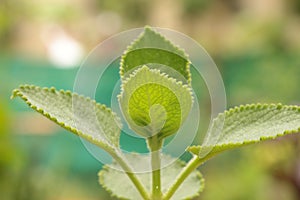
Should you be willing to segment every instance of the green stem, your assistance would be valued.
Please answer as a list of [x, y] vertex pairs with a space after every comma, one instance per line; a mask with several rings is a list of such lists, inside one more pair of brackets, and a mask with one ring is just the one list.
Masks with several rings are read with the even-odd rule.
[[128, 176], [137, 189], [140, 194], [143, 198], [145, 200], [150, 200], [150, 199], [149, 195], [147, 191], [143, 185], [140, 181], [135, 174], [132, 169], [125, 160], [122, 155], [119, 154], [114, 151], [111, 151], [110, 154], [122, 168], [124, 171]]
[[153, 171], [152, 172], [152, 191], [153, 199], [156, 200], [160, 200], [162, 195], [161, 188], [161, 182], [160, 165], [160, 155], [159, 151], [157, 151], [152, 153], [151, 154], [151, 163]]
[[160, 149], [161, 149], [163, 141], [156, 136], [155, 136], [148, 138], [148, 144], [151, 151], [151, 157], [152, 177], [152, 199], [155, 200], [160, 200], [162, 199], [161, 182], [161, 154]]
[[168, 190], [165, 194], [163, 198], [163, 200], [169, 200], [173, 195], [186, 178], [200, 165], [206, 160], [201, 159], [197, 156], [194, 156], [188, 163], [180, 173], [177, 177], [175, 181], [171, 187]]

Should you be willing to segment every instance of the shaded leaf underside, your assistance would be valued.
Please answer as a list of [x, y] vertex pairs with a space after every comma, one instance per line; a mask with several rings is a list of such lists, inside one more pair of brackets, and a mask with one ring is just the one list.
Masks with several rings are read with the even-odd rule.
[[[127, 49], [122, 57], [120, 67], [120, 74], [122, 78], [127, 78], [134, 69], [143, 65], [146, 65], [150, 67], [150, 64], [161, 64], [160, 71], [166, 73], [176, 79], [189, 84], [191, 83], [190, 64], [188, 57], [183, 50], [174, 45], [168, 40], [160, 34], [149, 27], [145, 27], [144, 31]], [[172, 69], [178, 73], [178, 75], [175, 73], [170, 73], [171, 69]], [[154, 66], [157, 70], [158, 65]]]
[[[124, 199], [137, 200], [142, 199], [136, 189], [129, 180], [126, 174], [113, 168], [119, 167], [117, 165], [112, 163], [113, 167], [106, 165], [99, 173], [99, 181], [102, 186], [109, 192], [114, 196]], [[183, 183], [179, 188], [171, 199], [174, 200], [190, 199], [194, 197], [197, 197], [204, 187], [204, 180], [201, 175], [199, 171], [194, 171]], [[165, 168], [163, 168], [161, 172], [162, 177], [162, 192], [166, 192], [166, 191], [170, 186], [173, 183], [174, 179], [179, 173], [185, 165], [182, 161], [177, 160], [173, 163]], [[139, 171], [143, 169], [147, 170], [151, 167], [150, 160], [150, 156], [143, 156], [136, 154], [126, 154], [127, 159], [132, 165], [133, 169], [138, 169]], [[151, 191], [151, 173], [138, 173], [137, 176], [145, 186], [148, 191]], [[163, 154], [162, 159], [162, 163], [166, 162], [167, 164], [175, 159]]]

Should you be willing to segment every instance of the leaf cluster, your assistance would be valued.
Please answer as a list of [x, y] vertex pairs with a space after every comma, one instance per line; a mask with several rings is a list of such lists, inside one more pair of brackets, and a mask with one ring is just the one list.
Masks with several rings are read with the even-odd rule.
[[[123, 115], [131, 129], [138, 134], [146, 139], [150, 153], [147, 157], [136, 154], [124, 154], [119, 147], [120, 132], [122, 125], [118, 116], [105, 106], [90, 99], [68, 91], [58, 91], [54, 88], [42, 88], [30, 85], [23, 85], [13, 91], [13, 97], [20, 96], [30, 107], [64, 128], [94, 144], [106, 151], [114, 158], [115, 162], [111, 165], [107, 165], [99, 172], [99, 181], [112, 195], [122, 199], [190, 199], [199, 195], [205, 185], [201, 174], [196, 169], [207, 160], [221, 152], [264, 140], [273, 139], [288, 134], [299, 132], [300, 128], [300, 106], [286, 106], [279, 104], [255, 104], [236, 107], [219, 114], [214, 120], [208, 131], [204, 144], [187, 147], [187, 151], [193, 154], [193, 158], [187, 163], [173, 158], [167, 155], [161, 155], [161, 149], [165, 138], [175, 134], [187, 118], [192, 107], [193, 101], [191, 86], [190, 62], [185, 52], [176, 46], [152, 28], [146, 27], [141, 35], [127, 48], [122, 57], [120, 65], [121, 91], [118, 98]], [[160, 163], [174, 161], [173, 164], [161, 169]], [[141, 169], [152, 171], [152, 173], [134, 173]], [[114, 170], [119, 167], [122, 171]]]

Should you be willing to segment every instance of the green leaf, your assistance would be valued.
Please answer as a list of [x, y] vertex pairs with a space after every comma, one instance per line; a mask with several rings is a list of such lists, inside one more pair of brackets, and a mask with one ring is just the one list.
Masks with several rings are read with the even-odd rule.
[[111, 150], [111, 149], [119, 146], [119, 140], [121, 124], [117, 116], [109, 109], [104, 105], [97, 103], [93, 100], [80, 96], [69, 91], [64, 91], [62, 90], [58, 91], [53, 88], [42, 88], [35, 86], [24, 85], [13, 91], [13, 97], [18, 96], [22, 98], [30, 107], [66, 129], [97, 145], [105, 150]]
[[277, 105], [273, 104], [270, 105], [266, 104], [263, 105], [259, 104], [253, 104], [244, 106], [236, 107], [219, 115], [213, 122], [212, 127], [208, 133], [210, 138], [201, 146], [192, 146], [187, 149], [194, 154], [198, 155], [202, 158], [204, 157], [209, 158], [220, 152], [253, 143], [256, 143], [263, 140], [273, 139], [288, 134], [296, 133], [300, 131], [300, 106], [284, 106], [280, 104]]
[[[99, 181], [102, 186], [109, 192], [114, 196], [123, 199], [127, 199], [138, 200], [142, 199], [141, 197], [124, 172], [116, 170], [117, 164], [113, 163], [112, 166], [106, 165], [99, 173]], [[199, 172], [195, 170], [183, 183], [171, 199], [174, 200], [190, 199], [198, 196], [204, 187], [204, 180]], [[175, 160], [167, 155], [162, 155], [162, 162], [170, 163], [170, 162], [174, 161], [173, 163], [165, 168], [163, 168], [161, 172], [162, 188], [163, 194], [168, 189], [173, 182], [176, 177], [180, 172], [185, 165], [184, 161]], [[139, 171], [144, 170], [150, 170], [151, 164], [149, 156], [143, 156], [136, 154], [127, 154], [126, 156], [128, 161], [131, 163], [133, 168]], [[137, 176], [146, 187], [149, 192], [151, 189], [151, 173], [138, 173]]]
[[121, 93], [119, 97], [119, 101], [124, 115], [131, 129], [143, 136], [147, 137], [152, 136], [157, 133], [159, 133], [158, 138], [164, 138], [177, 132], [181, 125], [187, 117], [192, 106], [193, 100], [190, 88], [188, 85], [184, 85], [180, 82], [176, 82], [176, 80], [160, 73], [160, 71], [155, 69], [149, 69], [146, 65], [137, 70], [124, 81]]
[[120, 74], [122, 79], [128, 77], [131, 72], [137, 67], [141, 67], [143, 65], [147, 65], [148, 67], [152, 67], [151, 64], [156, 64], [154, 67], [169, 75], [176, 79], [189, 84], [191, 83], [190, 64], [188, 57], [183, 50], [174, 45], [168, 40], [160, 34], [151, 28], [147, 26], [142, 34], [129, 46], [125, 52], [122, 57], [120, 68]]

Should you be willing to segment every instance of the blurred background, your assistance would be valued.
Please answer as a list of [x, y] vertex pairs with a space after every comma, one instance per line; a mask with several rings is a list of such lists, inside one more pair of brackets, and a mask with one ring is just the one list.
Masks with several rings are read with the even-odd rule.
[[[89, 200], [112, 199], [98, 184], [97, 175], [102, 165], [89, 154], [79, 139], [31, 110], [20, 100], [9, 100], [11, 91], [19, 85], [26, 83], [72, 90], [74, 81], [78, 67], [86, 55], [100, 42], [112, 35], [129, 29], [148, 25], [174, 29], [187, 35], [199, 42], [205, 48], [215, 61], [224, 79], [227, 95], [228, 107], [254, 102], [293, 104], [300, 105], [300, 0], [213, 0], [209, 1], [195, 0], [154, 0], [150, 1], [142, 0], [119, 1], [115, 0], [29, 0], [25, 1], [15, 0], [0, 0], [0, 195], [2, 200]], [[283, 200], [300, 200], [300, 136], [294, 135], [277, 140], [224, 153], [201, 167], [206, 179], [206, 188], [200, 199], [205, 200]], [[208, 97], [199, 97], [204, 102], [209, 101]], [[118, 74], [117, 66], [111, 76]]]

